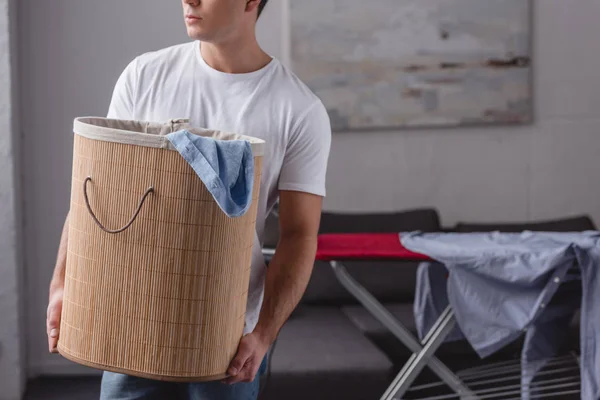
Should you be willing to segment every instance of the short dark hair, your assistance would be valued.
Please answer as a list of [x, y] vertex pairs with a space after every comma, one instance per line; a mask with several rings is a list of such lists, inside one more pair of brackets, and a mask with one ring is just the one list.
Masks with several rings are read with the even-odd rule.
[[263, 10], [268, 2], [270, 0], [261, 0], [261, 1], [258, 7], [258, 16], [260, 17], [261, 13], [262, 15]]

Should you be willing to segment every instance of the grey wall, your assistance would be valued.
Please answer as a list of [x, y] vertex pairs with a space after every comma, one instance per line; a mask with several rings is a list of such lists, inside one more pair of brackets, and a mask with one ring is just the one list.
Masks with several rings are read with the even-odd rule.
[[[533, 126], [389, 132], [337, 133], [333, 139], [326, 209], [351, 211], [394, 210], [420, 206], [436, 206], [447, 225], [461, 220], [520, 220], [546, 218], [588, 212], [600, 223], [600, 171], [597, 160], [600, 149], [599, 121], [600, 95], [597, 80], [600, 57], [596, 44], [600, 35], [600, 2], [596, 0], [537, 0], [535, 8], [535, 94], [537, 121]], [[156, 0], [104, 1], [56, 0], [19, 0], [22, 8], [20, 24], [23, 101], [22, 119], [27, 151], [24, 160], [26, 206], [25, 211], [27, 241], [29, 360], [33, 373], [81, 372], [58, 357], [47, 355], [44, 325], [47, 290], [69, 197], [72, 118], [83, 115], [105, 115], [114, 82], [124, 66], [137, 54], [186, 40], [177, 3]], [[282, 0], [272, 0], [259, 26], [259, 39], [270, 53], [285, 60], [287, 27]]]
[[535, 0], [534, 66], [536, 123], [532, 126], [517, 128], [498, 127], [494, 128], [339, 134], [333, 140], [329, 179], [329, 196], [325, 204], [327, 208], [347, 210], [385, 210], [421, 206], [435, 206], [440, 210], [444, 223], [451, 224], [459, 220], [481, 221], [490, 220], [521, 220], [547, 218], [587, 212], [600, 224], [600, 187], [595, 183], [600, 180], [599, 153], [600, 92], [597, 82], [600, 63], [597, 40], [600, 35], [600, 2], [596, 0]]
[[18, 126], [16, 116], [16, 59], [14, 41], [14, 21], [16, 1], [0, 0], [0, 176], [0, 315], [2, 319], [0, 326], [0, 399], [14, 400], [20, 398], [24, 388], [26, 373], [25, 369], [24, 348], [25, 338], [24, 333], [22, 284], [23, 280], [20, 253], [20, 219], [18, 173]]

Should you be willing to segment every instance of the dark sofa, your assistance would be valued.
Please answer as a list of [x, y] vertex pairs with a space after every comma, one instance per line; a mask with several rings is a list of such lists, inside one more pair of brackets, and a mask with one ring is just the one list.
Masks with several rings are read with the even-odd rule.
[[[307, 289], [299, 306], [282, 330], [272, 352], [269, 373], [263, 379], [262, 400], [289, 399], [325, 399], [366, 400], [378, 398], [410, 355], [409, 351], [399, 342], [340, 285], [327, 264], [317, 262]], [[530, 223], [492, 224], [459, 223], [451, 229], [442, 228], [437, 210], [421, 209], [396, 213], [374, 214], [356, 214], [322, 213], [320, 233], [383, 232], [420, 231], [427, 232], [446, 231], [471, 232], [500, 231], [504, 232], [537, 231], [574, 231], [595, 230], [594, 224], [588, 216]], [[365, 262], [346, 262], [349, 272], [389, 309], [416, 336], [412, 307], [415, 289], [417, 263]], [[436, 354], [453, 368], [470, 366], [480, 361], [467, 342], [444, 345]], [[274, 248], [277, 242], [277, 220], [272, 215], [267, 222], [265, 247]], [[506, 359], [516, 356], [520, 346], [518, 342], [493, 358]], [[574, 318], [570, 346], [576, 351], [578, 342], [578, 319]], [[426, 381], [433, 377], [426, 368], [419, 380]], [[565, 287], [562, 295], [569, 295], [578, 289]]]

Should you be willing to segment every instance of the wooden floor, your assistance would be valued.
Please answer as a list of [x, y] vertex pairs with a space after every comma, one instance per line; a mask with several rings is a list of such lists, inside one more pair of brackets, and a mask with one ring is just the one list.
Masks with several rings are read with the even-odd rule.
[[27, 400], [95, 400], [99, 399], [100, 391], [100, 377], [76, 377], [71, 378], [65, 377], [48, 377], [35, 379], [29, 382], [24, 399]]
[[[39, 378], [31, 381], [28, 385], [27, 391], [24, 400], [95, 400], [99, 399], [100, 391], [100, 377], [76, 377], [70, 378], [66, 377], [54, 378], [46, 377], [48, 378]], [[552, 397], [552, 399], [563, 400], [575, 400], [581, 398], [577, 395], [569, 395], [567, 396]], [[444, 395], [450, 393], [444, 389], [427, 393], [428, 396]], [[500, 400], [509, 398], [511, 397], [500, 397], [493, 400]], [[420, 396], [414, 397], [409, 395], [405, 398], [423, 398]], [[319, 399], [306, 399], [309, 400], [321, 400]]]

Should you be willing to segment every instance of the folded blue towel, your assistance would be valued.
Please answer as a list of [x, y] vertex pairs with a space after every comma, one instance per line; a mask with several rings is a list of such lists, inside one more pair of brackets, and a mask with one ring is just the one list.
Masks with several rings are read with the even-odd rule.
[[247, 140], [218, 140], [213, 138], [196, 135], [186, 130], [183, 130], [166, 135], [168, 139], [182, 156], [186, 160], [206, 186], [221, 209], [230, 217], [238, 217], [244, 215], [249, 208], [252, 201], [254, 170], [254, 163], [251, 145]]

